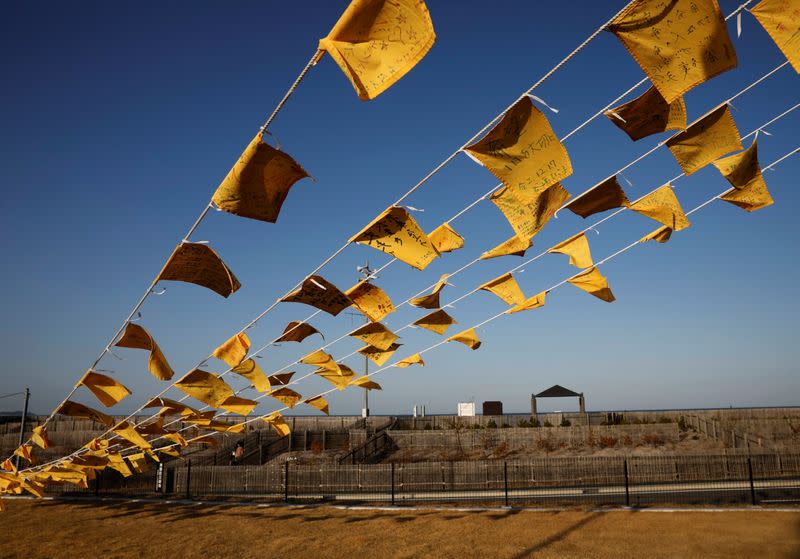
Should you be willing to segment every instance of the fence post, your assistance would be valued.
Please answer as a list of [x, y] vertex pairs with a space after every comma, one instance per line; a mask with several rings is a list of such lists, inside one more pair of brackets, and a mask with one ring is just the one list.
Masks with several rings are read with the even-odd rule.
[[289, 462], [288, 459], [285, 463], [284, 472], [284, 502], [288, 502], [289, 498]]
[[628, 464], [627, 459], [623, 459], [623, 468], [625, 488], [625, 500], [626, 508], [630, 506], [629, 482]]
[[185, 496], [187, 500], [191, 498], [190, 491], [191, 464], [191, 459], [187, 460], [186, 475], [186, 479]]
[[391, 464], [391, 504], [395, 506], [395, 464], [393, 461]]
[[756, 496], [754, 486], [753, 470], [752, 465], [751, 457], [749, 455], [747, 459], [749, 478], [750, 487], [751, 495], [751, 501], [752, 505], [756, 506]]
[[102, 470], [96, 472], [95, 481], [95, 488], [94, 486], [95, 492], [94, 490], [95, 498], [99, 496], [100, 485], [102, 476]]
[[508, 472], [507, 461], [504, 461], [504, 486], [505, 502], [505, 506], [507, 507], [509, 506], [509, 502], [508, 479]]

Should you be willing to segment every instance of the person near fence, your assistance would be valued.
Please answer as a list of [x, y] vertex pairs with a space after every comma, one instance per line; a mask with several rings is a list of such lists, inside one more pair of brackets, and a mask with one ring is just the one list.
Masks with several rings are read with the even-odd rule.
[[244, 455], [244, 446], [243, 442], [239, 441], [236, 445], [235, 449], [231, 452], [231, 465], [240, 465], [243, 459]]

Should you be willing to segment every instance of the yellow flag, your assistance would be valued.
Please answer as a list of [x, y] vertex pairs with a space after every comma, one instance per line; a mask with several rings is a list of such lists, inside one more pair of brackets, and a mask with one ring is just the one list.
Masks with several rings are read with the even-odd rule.
[[107, 439], [94, 438], [89, 442], [84, 447], [96, 452], [99, 451], [107, 451], [110, 443]]
[[666, 243], [670, 238], [673, 231], [672, 229], [666, 226], [663, 226], [643, 237], [639, 241], [640, 243], [644, 243], [648, 241], [653, 240], [659, 243]]
[[421, 308], [432, 309], [440, 307], [440, 293], [447, 284], [448, 274], [442, 275], [430, 294], [413, 298], [409, 302], [410, 305]]
[[751, 182], [746, 186], [742, 188], [733, 188], [724, 194], [720, 196], [721, 200], [731, 203], [749, 212], [752, 212], [772, 205], [774, 202], [767, 188], [763, 178]]
[[236, 396], [230, 396], [223, 401], [219, 406], [220, 408], [229, 412], [245, 416], [251, 413], [258, 403], [257, 401], [243, 398]]
[[176, 448], [173, 444], [155, 449], [155, 452], [174, 457], [180, 457], [181, 455], [180, 448]]
[[210, 406], [217, 408], [228, 398], [234, 395], [233, 390], [222, 380], [217, 375], [197, 369], [196, 369], [187, 374], [173, 386], [178, 389], [200, 401]]
[[480, 347], [481, 343], [474, 328], [470, 328], [455, 335], [447, 339], [447, 341], [456, 341], [467, 345], [470, 349], [475, 350]]
[[629, 206], [629, 201], [625, 193], [619, 184], [616, 174], [599, 183], [583, 194], [579, 195], [565, 207], [574, 213], [584, 218], [610, 209]]
[[717, 75], [737, 66], [737, 58], [727, 30], [726, 24], [716, 0], [636, 0], [606, 28], [615, 34], [653, 83], [667, 103], [671, 103], [685, 92]]
[[569, 264], [579, 268], [587, 268], [593, 265], [589, 244], [585, 233], [580, 233], [565, 240], [549, 249], [548, 252], [564, 254], [569, 256]]
[[544, 306], [547, 293], [547, 291], [543, 291], [527, 299], [523, 302], [506, 311], [507, 314], [511, 314], [522, 311], [535, 309]]
[[138, 349], [144, 349], [150, 352], [148, 363], [148, 369], [158, 380], [170, 380], [174, 374], [164, 355], [150, 334], [142, 327], [132, 323], [128, 323], [122, 337], [115, 345], [119, 347]]
[[247, 359], [239, 365], [233, 368], [232, 371], [248, 380], [256, 390], [262, 393], [268, 392], [270, 388], [270, 385], [267, 377], [261, 369], [254, 359]]
[[180, 402], [166, 398], [157, 397], [152, 399], [143, 406], [145, 408], [149, 408], [160, 407], [159, 415], [167, 416], [179, 414], [188, 415], [199, 414], [198, 410]]
[[299, 393], [287, 387], [282, 387], [273, 390], [268, 393], [268, 395], [274, 398], [289, 408], [293, 408], [302, 397]]
[[788, 60], [796, 72], [800, 73], [800, 0], [763, 0], [749, 10], [764, 28]]
[[328, 35], [319, 41], [319, 50], [329, 53], [351, 82], [361, 100], [373, 99], [390, 87], [412, 69], [426, 54], [433, 44], [436, 37], [428, 10], [423, 0], [353, 0]]
[[270, 426], [277, 431], [280, 436], [286, 436], [290, 434], [291, 430], [281, 414], [276, 411], [266, 416], [262, 417], [262, 420], [266, 422]]
[[123, 475], [123, 477], [130, 477], [133, 473], [124, 459], [121, 454], [114, 452], [116, 453], [109, 453], [107, 456], [109, 460], [108, 466]]
[[543, 191], [531, 194], [527, 191], [520, 191], [504, 187], [496, 192], [491, 197], [491, 201], [501, 210], [518, 237], [531, 238], [538, 233], [571, 195], [558, 183], [552, 185]]
[[281, 337], [276, 340], [276, 342], [301, 342], [310, 335], [319, 334], [324, 338], [324, 336], [315, 328], [309, 324], [297, 321], [292, 321], [287, 324]]
[[181, 414], [183, 421], [197, 425], [205, 426], [211, 424], [216, 413], [216, 410], [190, 412], [189, 413], [185, 412]]
[[187, 441], [188, 444], [197, 444], [218, 447], [218, 442], [216, 438], [212, 435], [201, 435], [188, 440]]
[[631, 210], [646, 216], [659, 222], [675, 231], [679, 231], [688, 227], [690, 224], [683, 211], [672, 189], [668, 183], [640, 199], [629, 206]]
[[448, 253], [459, 249], [464, 246], [464, 240], [449, 224], [445, 222], [431, 232], [428, 236], [435, 249], [440, 253]]
[[288, 384], [295, 372], [289, 372], [285, 373], [271, 375], [267, 377], [270, 387], [273, 388], [276, 386], [280, 386]]
[[310, 365], [338, 373], [341, 367], [336, 362], [331, 355], [321, 350], [317, 350], [300, 359], [301, 363]]
[[180, 433], [176, 432], [172, 432], [165, 435], [164, 438], [173, 442], [177, 444], [182, 447], [188, 446], [188, 442]]
[[29, 462], [31, 465], [35, 465], [37, 462], [37, 460], [33, 454], [33, 445], [29, 444], [23, 444], [16, 449], [13, 454], [22, 458]]
[[44, 488], [45, 490], [44, 484], [34, 481], [24, 480], [24, 479], [20, 481], [22, 488], [37, 497], [42, 498], [45, 496]]
[[525, 300], [525, 296], [511, 273], [506, 273], [480, 286], [479, 289], [491, 292], [507, 304], [512, 305], [520, 304]]
[[148, 449], [152, 448], [149, 442], [145, 439], [142, 436], [131, 424], [126, 421], [122, 421], [111, 430], [117, 435], [127, 440], [140, 449]]
[[33, 431], [31, 437], [32, 442], [41, 448], [46, 449], [50, 446], [49, 441], [46, 430], [43, 426], [38, 426], [33, 428]]
[[244, 332], [240, 332], [231, 337], [213, 351], [213, 355], [226, 363], [231, 367], [235, 367], [242, 363], [249, 350], [251, 343], [248, 337]]
[[515, 235], [494, 248], [484, 253], [479, 258], [483, 260], [509, 255], [520, 256], [524, 256], [527, 249], [531, 247], [533, 243], [529, 238], [521, 238]]
[[131, 454], [126, 457], [130, 463], [133, 470], [137, 473], [146, 473], [148, 468], [146, 459], [144, 451], [139, 453]]
[[465, 151], [474, 157], [505, 185], [513, 189], [518, 193], [527, 193], [529, 197], [539, 193], [572, 174], [571, 162], [566, 150], [554, 133], [545, 115], [526, 96], [521, 99], [506, 113], [498, 124], [479, 141], [467, 147]]
[[651, 87], [644, 94], [637, 98], [605, 112], [611, 122], [626, 133], [633, 141], [668, 130], [685, 130], [687, 126], [687, 118], [686, 109], [683, 97], [679, 96], [672, 103], [667, 103], [663, 97], [655, 87]]
[[351, 300], [335, 286], [320, 276], [314, 275], [303, 281], [302, 286], [280, 300], [283, 302], [290, 302], [307, 304], [335, 316], [352, 304]]
[[113, 426], [115, 422], [114, 419], [107, 415], [82, 404], [69, 400], [67, 400], [59, 407], [56, 413], [73, 417], [93, 420], [103, 424], [109, 427]]
[[394, 366], [398, 368], [405, 368], [418, 363], [421, 367], [425, 365], [424, 361], [419, 353], [417, 353], [396, 363]]
[[615, 298], [608, 285], [607, 279], [594, 267], [580, 273], [567, 281], [577, 287], [585, 291], [606, 302], [613, 302]]
[[139, 425], [134, 428], [142, 435], [160, 435], [165, 433], [164, 424], [165, 416], [159, 416], [156, 420], [147, 424], [143, 425]]
[[458, 323], [450, 315], [443, 310], [440, 309], [421, 318], [414, 322], [414, 325], [424, 328], [440, 335], [444, 334], [450, 326]]
[[347, 366], [340, 364], [340, 371], [339, 372], [322, 369], [315, 371], [315, 374], [328, 381], [334, 385], [339, 390], [344, 390], [348, 384], [351, 378], [355, 377], [355, 373]]
[[355, 386], [363, 388], [369, 390], [382, 390], [381, 386], [377, 383], [370, 379], [369, 375], [364, 375], [352, 380], [350, 383], [351, 386]]
[[221, 210], [240, 216], [272, 223], [276, 222], [282, 205], [293, 185], [298, 181], [310, 175], [288, 154], [265, 143], [260, 130], [250, 143], [214, 193], [212, 200]]
[[88, 370], [79, 382], [78, 385], [86, 386], [97, 398], [101, 403], [107, 407], [112, 407], [127, 396], [131, 394], [130, 390], [112, 378], [108, 376]]
[[752, 182], [761, 178], [761, 171], [758, 159], [757, 143], [755, 139], [749, 148], [739, 153], [714, 161], [713, 164], [733, 187], [739, 189], [745, 188]]
[[366, 245], [386, 253], [420, 270], [424, 269], [439, 255], [428, 237], [405, 208], [397, 206], [392, 206], [386, 210], [351, 239], [349, 241]]
[[238, 280], [213, 249], [206, 244], [183, 242], [178, 245], [159, 275], [158, 280], [178, 281], [196, 284], [207, 288], [226, 298], [239, 289], [241, 285]]
[[303, 401], [303, 403], [307, 404], [321, 411], [327, 415], [329, 415], [329, 406], [327, 401], [324, 397], [320, 396], [314, 396], [316, 397], [309, 398]]
[[714, 160], [728, 153], [742, 149], [740, 137], [728, 105], [724, 104], [693, 123], [685, 131], [678, 134], [669, 139], [666, 144], [687, 176], [692, 174]]
[[0, 466], [3, 470], [11, 472], [16, 475], [18, 471], [14, 463], [10, 458], [6, 458]]
[[368, 344], [383, 350], [387, 350], [399, 337], [382, 324], [377, 322], [371, 322], [353, 331], [349, 335], [363, 341]]
[[368, 358], [379, 366], [382, 366], [394, 353], [402, 344], [393, 343], [388, 349], [382, 350], [374, 346], [368, 345], [358, 350], [358, 352]]
[[363, 314], [376, 323], [395, 310], [390, 298], [380, 287], [362, 280], [357, 284], [344, 293]]

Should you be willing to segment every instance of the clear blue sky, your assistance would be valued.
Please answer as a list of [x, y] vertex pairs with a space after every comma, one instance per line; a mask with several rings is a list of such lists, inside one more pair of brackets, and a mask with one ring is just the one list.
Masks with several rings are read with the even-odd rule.
[[[0, 282], [4, 312], [0, 393], [31, 387], [33, 412], [48, 413], [83, 373], [121, 321], [347, 3], [340, 1], [141, 2], [19, 3], [6, 6], [2, 23], [2, 206], [5, 270]], [[693, 227], [674, 236], [670, 244], [640, 246], [602, 268], [619, 300], [610, 306], [568, 285], [552, 293], [545, 308], [497, 321], [479, 333], [485, 343], [477, 352], [453, 343], [425, 356], [426, 368], [395, 369], [378, 377], [385, 390], [372, 396], [372, 413], [409, 412], [414, 403], [427, 403], [429, 412], [454, 413], [458, 400], [502, 400], [507, 411], [528, 411], [530, 395], [557, 383], [585, 393], [589, 409], [660, 408], [799, 404], [796, 210], [800, 162], [796, 156], [765, 177], [777, 204], [751, 215], [720, 201], [693, 216]], [[379, 99], [364, 104], [329, 57], [316, 66], [271, 128], [279, 143], [318, 179], [296, 184], [275, 226], [214, 212], [193, 238], [210, 240], [244, 285], [230, 300], [193, 285], [169, 283], [167, 293], [146, 302], [142, 317], [179, 376], [291, 286], [514, 99], [621, 6], [623, 1], [560, 3], [460, 0], [428, 2], [439, 39], [426, 59]], [[605, 33], [536, 92], [561, 112], [548, 115], [556, 132], [562, 136], [642, 77], [642, 72], [614, 37]], [[494, 205], [485, 202], [454, 225], [466, 238], [466, 247], [419, 272], [397, 263], [377, 282], [398, 302], [511, 235], [511, 229]], [[562, 184], [575, 195], [651, 148], [663, 135], [634, 143], [602, 117], [566, 143], [576, 172]], [[751, 15], [744, 13], [742, 38], [734, 39], [740, 66], [686, 95], [689, 118], [693, 120], [785, 59]], [[425, 230], [431, 230], [497, 182], [462, 155], [409, 200]], [[734, 117], [743, 135], [798, 101], [798, 76], [787, 68], [735, 103]], [[124, 360], [106, 358], [101, 364], [135, 392], [113, 411], [126, 412], [162, 388], [147, 372], [145, 351], [117, 350]], [[627, 212], [590, 236], [595, 261], [653, 229], [654, 222]], [[627, 173], [637, 197], [681, 171], [664, 149]], [[561, 255], [547, 255], [517, 278], [525, 293], [533, 294], [574, 273]], [[765, 165], [796, 146], [800, 110], [759, 136], [759, 156]], [[344, 290], [355, 282], [358, 263], [384, 264], [386, 257], [365, 247], [352, 247], [322, 274]], [[715, 169], [708, 168], [679, 183], [676, 193], [687, 210], [727, 187]], [[447, 302], [522, 261], [508, 256], [478, 265], [454, 280], [442, 299]], [[485, 292], [461, 302], [452, 313], [464, 328], [502, 310], [503, 303]], [[309, 315], [309, 307], [285, 304], [249, 333], [257, 346], [276, 336], [287, 322]], [[581, 229], [585, 222], [565, 211], [536, 237], [530, 257]], [[316, 337], [267, 351], [261, 365], [269, 372], [320, 346]], [[361, 321], [345, 313], [313, 322], [332, 340]], [[358, 413], [360, 390], [330, 395], [333, 413]], [[400, 357], [439, 341], [430, 331], [410, 331]], [[407, 307], [388, 318], [387, 326], [398, 327], [423, 314]], [[295, 387], [306, 396], [331, 386], [314, 378]], [[330, 350], [339, 357], [359, 346], [348, 340]], [[544, 409], [572, 409], [576, 402], [551, 400]], [[100, 407], [83, 389], [76, 399]], [[2, 409], [19, 409], [18, 402], [2, 401]], [[726, 14], [740, 2], [721, 1]], [[209, 370], [225, 370], [212, 359]]]

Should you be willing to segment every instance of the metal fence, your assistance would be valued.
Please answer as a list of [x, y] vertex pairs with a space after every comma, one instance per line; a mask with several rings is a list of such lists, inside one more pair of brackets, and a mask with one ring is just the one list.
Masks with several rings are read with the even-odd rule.
[[[656, 504], [718, 504], [731, 503], [776, 504], [800, 503], [800, 454], [758, 454], [750, 455], [587, 457], [557, 457], [515, 461], [502, 460], [344, 465], [302, 465], [291, 462], [261, 466], [198, 466], [178, 461], [158, 466], [147, 473], [125, 478], [113, 471], [104, 471], [85, 489], [76, 492], [103, 496], [116, 495], [134, 496], [157, 495], [174, 498], [239, 498], [296, 503], [322, 501], [406, 504], [425, 502], [458, 502], [469, 501], [499, 505], [535, 505], [578, 504], [642, 506]], [[67, 486], [52, 486], [51, 491], [75, 492]]]

